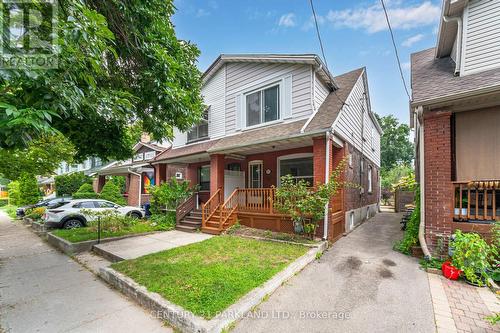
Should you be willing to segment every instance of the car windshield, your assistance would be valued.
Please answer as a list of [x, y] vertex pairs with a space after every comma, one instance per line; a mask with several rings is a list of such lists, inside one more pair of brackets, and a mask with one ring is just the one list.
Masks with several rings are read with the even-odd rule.
[[53, 202], [48, 204], [47, 208], [52, 209], [54, 208], [58, 208], [68, 203], [70, 201], [60, 201], [58, 202]]

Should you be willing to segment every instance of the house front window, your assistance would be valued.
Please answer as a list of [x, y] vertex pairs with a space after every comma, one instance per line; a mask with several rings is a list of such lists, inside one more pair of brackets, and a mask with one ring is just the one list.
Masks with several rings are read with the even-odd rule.
[[193, 127], [187, 134], [187, 141], [189, 142], [200, 141], [198, 140], [208, 139], [208, 125], [209, 109], [211, 108], [208, 108], [203, 112], [202, 119], [199, 124]]
[[252, 188], [262, 188], [263, 169], [263, 165], [262, 161], [251, 161], [249, 164], [249, 187]]
[[246, 126], [253, 126], [268, 122], [274, 121], [280, 119], [279, 90], [279, 85], [275, 85], [246, 95]]
[[287, 175], [289, 175], [297, 181], [302, 180], [306, 181], [310, 185], [308, 186], [313, 186], [313, 158], [311, 155], [310, 157], [288, 158], [284, 159], [280, 159], [279, 164], [280, 177]]
[[209, 191], [210, 189], [210, 166], [203, 166], [198, 169], [198, 175], [200, 190], [203, 191]]

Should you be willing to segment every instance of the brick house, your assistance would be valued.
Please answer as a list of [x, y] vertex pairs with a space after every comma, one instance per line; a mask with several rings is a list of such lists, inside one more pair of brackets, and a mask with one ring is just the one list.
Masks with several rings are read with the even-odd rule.
[[175, 130], [172, 148], [158, 155], [154, 161], [159, 183], [168, 179], [168, 167], [185, 168], [184, 178], [200, 188], [198, 193], [178, 208], [178, 229], [193, 230], [199, 227], [205, 232], [218, 234], [237, 220], [244, 225], [277, 231], [292, 232], [294, 228], [289, 218], [273, 210], [275, 187], [280, 187], [280, 177], [289, 174], [296, 179], [304, 179], [312, 185], [327, 180], [332, 170], [345, 158], [349, 161], [344, 173], [344, 179], [361, 186], [344, 190], [330, 201], [325, 219], [320, 225], [317, 235], [326, 239], [335, 240], [378, 211], [379, 192], [380, 142], [381, 130], [371, 110], [366, 71], [363, 67], [333, 78], [317, 55], [256, 55], [220, 55], [203, 75], [202, 95], [207, 106], [203, 121], [185, 134]]
[[436, 47], [412, 54], [411, 61], [412, 99], [410, 104], [412, 124], [416, 131], [416, 145], [417, 153], [416, 166], [422, 198], [421, 217], [425, 227], [425, 239], [431, 251], [447, 244], [449, 236], [457, 229], [479, 232], [488, 238], [493, 221], [499, 219], [500, 213], [500, 27], [498, 19], [500, 15], [500, 2], [483, 0], [459, 1], [444, 0]]

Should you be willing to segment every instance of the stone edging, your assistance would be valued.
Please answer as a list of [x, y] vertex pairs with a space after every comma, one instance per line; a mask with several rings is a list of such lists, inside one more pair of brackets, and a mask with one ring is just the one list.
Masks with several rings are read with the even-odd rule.
[[323, 241], [319, 246], [312, 248], [305, 254], [293, 262], [261, 286], [254, 289], [244, 296], [236, 303], [232, 305], [220, 314], [210, 320], [207, 320], [195, 315], [189, 311], [162, 298], [159, 294], [147, 291], [145, 287], [138, 284], [130, 278], [116, 271], [109, 267], [100, 268], [99, 276], [108, 283], [129, 297], [133, 299], [142, 306], [153, 312], [155, 316], [167, 321], [182, 332], [197, 333], [205, 333], [220, 332], [234, 322], [241, 318], [259, 304], [285, 282], [299, 272], [315, 259], [318, 252], [322, 252], [327, 249], [328, 243]]
[[[94, 245], [98, 244], [98, 240], [91, 240], [74, 243], [68, 241], [49, 232], [47, 235], [47, 242], [51, 245], [57, 248], [67, 255], [72, 255], [79, 252], [90, 251]], [[101, 239], [100, 243], [106, 243], [123, 239], [128, 238], [142, 236], [157, 233], [158, 231], [151, 232], [136, 234], [131, 234], [117, 237], [107, 238]]]

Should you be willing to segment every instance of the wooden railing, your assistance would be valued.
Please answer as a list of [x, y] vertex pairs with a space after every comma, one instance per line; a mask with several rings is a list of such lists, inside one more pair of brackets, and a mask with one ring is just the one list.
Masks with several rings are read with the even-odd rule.
[[210, 219], [219, 208], [222, 202], [223, 198], [223, 194], [221, 189], [219, 188], [207, 201], [207, 202], [203, 204], [202, 209], [202, 227], [206, 227], [206, 222]]
[[197, 194], [198, 193], [194, 193], [184, 201], [177, 206], [176, 211], [176, 223], [178, 223], [190, 212], [194, 209], [196, 208]]
[[239, 211], [254, 212], [259, 212], [272, 214], [276, 211], [274, 210], [275, 194], [275, 188], [247, 188], [238, 190], [238, 195]]
[[498, 203], [500, 200], [500, 180], [489, 180], [487, 181], [454, 182], [454, 190], [455, 194], [454, 207], [454, 219], [460, 221], [494, 221], [500, 218], [500, 204]]
[[239, 203], [239, 189], [235, 189], [225, 202], [221, 206], [220, 211], [219, 230], [221, 230], [232, 225], [236, 220], [236, 214], [238, 209]]

